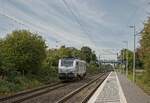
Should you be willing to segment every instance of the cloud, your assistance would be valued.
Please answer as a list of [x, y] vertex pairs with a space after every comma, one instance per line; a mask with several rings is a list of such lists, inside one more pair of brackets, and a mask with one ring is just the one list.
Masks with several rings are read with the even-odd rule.
[[[10, 7], [6, 10], [5, 11], [6, 13], [12, 15], [9, 17], [10, 19], [15, 18], [14, 20], [23, 22], [22, 24], [24, 24], [29, 28], [32, 30], [40, 32], [44, 32], [44, 34], [49, 35], [51, 34], [51, 38], [52, 37], [57, 39], [62, 38], [62, 40], [69, 40], [73, 38], [77, 38], [72, 40], [73, 41], [79, 43], [77, 42], [85, 41], [85, 43], [90, 43], [90, 41], [87, 41], [86, 36], [87, 35], [82, 35], [82, 32], [78, 26], [74, 21], [68, 20], [72, 18], [70, 18], [66, 17], [70, 14], [66, 13], [65, 14], [65, 15], [60, 13], [59, 9], [54, 8], [50, 7], [50, 11], [47, 10], [49, 5], [47, 5], [47, 2], [43, 3], [43, 1], [38, 0], [36, 3], [31, 0], [27, 2], [24, 0], [21, 1], [17, 0], [13, 0], [15, 1], [7, 2], [6, 1], [7, 6], [6, 4], [5, 8]], [[44, 6], [44, 9], [39, 9], [39, 6]], [[51, 2], [49, 4], [54, 5], [55, 2]], [[61, 3], [61, 9], [64, 8]], [[62, 12], [69, 12], [64, 10], [63, 10]], [[57, 6], [58, 8], [57, 4], [55, 4]], [[69, 27], [72, 26], [72, 28]], [[23, 9], [26, 8], [28, 9]]]
[[[87, 45], [93, 48], [98, 55], [100, 52], [105, 52], [101, 49], [106, 48], [123, 48], [121, 42], [124, 40], [129, 40], [129, 46], [132, 50], [132, 40], [131, 31], [128, 26], [135, 23], [140, 25], [136, 26], [141, 29], [143, 25], [138, 21], [144, 20], [147, 14], [143, 13], [143, 11], [147, 12], [149, 7], [145, 5], [148, 0], [118, 0], [115, 2], [112, 0], [65, 0], [69, 6], [71, 10], [60, 0], [4, 0], [0, 0], [0, 29], [1, 33], [0, 36], [3, 37], [5, 33], [10, 32], [15, 29], [23, 28], [28, 29], [34, 32], [39, 32], [47, 41], [50, 47], [54, 47], [58, 45], [64, 44], [70, 46], [80, 47], [84, 45]], [[80, 23], [80, 25], [77, 21], [73, 14], [72, 16], [71, 9], [72, 10], [77, 17], [77, 18]], [[60, 41], [59, 44], [56, 43], [56, 41]], [[134, 15], [134, 17], [131, 16]], [[143, 8], [140, 7], [145, 7]]]

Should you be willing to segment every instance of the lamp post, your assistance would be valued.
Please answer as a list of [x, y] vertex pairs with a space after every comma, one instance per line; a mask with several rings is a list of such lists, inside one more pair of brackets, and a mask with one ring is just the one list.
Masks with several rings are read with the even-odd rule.
[[135, 25], [129, 27], [132, 28], [133, 28], [134, 32], [134, 46], [133, 59], [133, 82], [135, 82], [135, 75], [136, 77], [135, 72], [135, 48], [136, 36], [136, 29]]
[[123, 54], [122, 59], [122, 71], [124, 75], [124, 47], [123, 49], [122, 56]]

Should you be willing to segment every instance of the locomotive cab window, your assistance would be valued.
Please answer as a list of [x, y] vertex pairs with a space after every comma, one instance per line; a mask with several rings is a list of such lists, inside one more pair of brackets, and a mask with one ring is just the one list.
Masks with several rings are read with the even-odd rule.
[[73, 66], [73, 60], [67, 60], [63, 59], [65, 60], [61, 60], [61, 66], [69, 67]]
[[76, 66], [80, 65], [78, 64], [80, 63], [76, 62]]

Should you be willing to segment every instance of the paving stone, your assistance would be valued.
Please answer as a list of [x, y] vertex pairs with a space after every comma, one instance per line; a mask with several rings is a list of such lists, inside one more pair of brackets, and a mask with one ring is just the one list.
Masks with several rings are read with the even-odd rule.
[[119, 90], [117, 82], [116, 73], [114, 72], [112, 72], [108, 78], [105, 85], [102, 90], [100, 94], [98, 96], [95, 102], [96, 103], [122, 103], [120, 101]]
[[[93, 94], [93, 96], [90, 102], [87, 103], [123, 103], [121, 102], [126, 103], [150, 103], [150, 96], [149, 96], [145, 93], [136, 85], [132, 82], [126, 78], [127, 77], [119, 73], [113, 72], [112, 72], [106, 80], [105, 84], [104, 82], [102, 87], [101, 85], [98, 90], [95, 92], [97, 92], [95, 96]], [[92, 101], [93, 99], [94, 101], [94, 102]]]
[[118, 77], [119, 80], [125, 96], [127, 101], [127, 103], [150, 103], [150, 96], [149, 96], [145, 93], [144, 92], [144, 91], [132, 82], [126, 78], [127, 77], [119, 73], [117, 73]]

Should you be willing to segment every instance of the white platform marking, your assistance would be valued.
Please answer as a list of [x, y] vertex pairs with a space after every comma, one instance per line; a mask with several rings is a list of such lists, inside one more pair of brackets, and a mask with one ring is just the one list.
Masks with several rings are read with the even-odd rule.
[[127, 103], [121, 86], [117, 75], [116, 72], [111, 72], [101, 85], [90, 99], [88, 102], [89, 103]]
[[[127, 103], [126, 99], [124, 94], [119, 80], [117, 74], [116, 74], [116, 78], [117, 78], [117, 83], [119, 88], [120, 101], [121, 103]], [[115, 72], [116, 73], [116, 72]]]
[[89, 100], [88, 103], [94, 103], [96, 100], [98, 96], [103, 89], [103, 88], [105, 85], [112, 72], [111, 72], [108, 76], [103, 82], [101, 85], [93, 95]]

